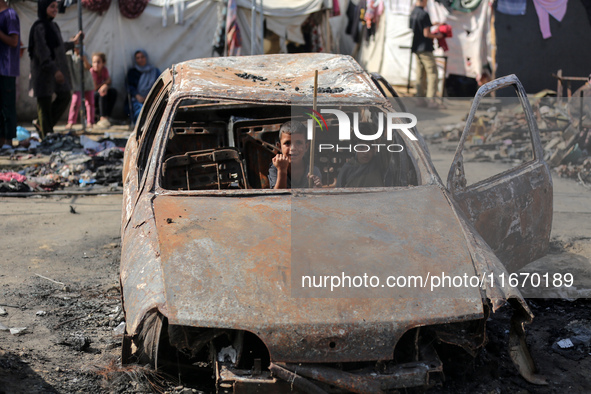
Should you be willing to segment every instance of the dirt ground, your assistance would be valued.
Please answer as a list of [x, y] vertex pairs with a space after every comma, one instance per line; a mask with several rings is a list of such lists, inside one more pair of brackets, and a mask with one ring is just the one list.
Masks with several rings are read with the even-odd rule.
[[[95, 392], [138, 393], [151, 391], [141, 368], [127, 369], [118, 368], [121, 336], [116, 330], [122, 321], [118, 276], [120, 253], [120, 233], [121, 195], [89, 197], [0, 198], [3, 256], [0, 263], [0, 393], [54, 393]], [[437, 393], [586, 393], [591, 392], [591, 300], [575, 290], [547, 299], [528, 299], [529, 304], [535, 316], [534, 322], [527, 327], [528, 344], [539, 371], [549, 382], [549, 386], [535, 386], [522, 379], [510, 361], [507, 348], [510, 313], [505, 307], [487, 321], [489, 342], [476, 358], [456, 356], [443, 360], [447, 369], [445, 383], [428, 390]], [[591, 281], [591, 192], [573, 181], [554, 178], [554, 217], [551, 250], [547, 256], [525, 268], [542, 272], [550, 267], [576, 273], [581, 280]], [[431, 151], [433, 161], [444, 180], [453, 153], [432, 144]], [[162, 384], [162, 391], [181, 393], [195, 392], [170, 378]], [[500, 172], [504, 165], [496, 163], [478, 163], [476, 171]], [[573, 347], [562, 349], [557, 342], [568, 338], [572, 339]], [[27, 328], [17, 336], [2, 328]]]

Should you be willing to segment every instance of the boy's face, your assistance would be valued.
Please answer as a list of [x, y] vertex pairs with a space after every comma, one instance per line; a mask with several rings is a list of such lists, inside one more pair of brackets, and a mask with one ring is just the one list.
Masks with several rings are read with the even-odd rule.
[[304, 134], [292, 134], [282, 133], [281, 136], [280, 145], [281, 153], [289, 158], [290, 163], [298, 163], [302, 161], [304, 155], [307, 150], [308, 146], [308, 142], [307, 142]]
[[99, 56], [93, 56], [92, 61], [92, 66], [95, 71], [101, 71], [104, 65], [104, 64], [101, 57]]

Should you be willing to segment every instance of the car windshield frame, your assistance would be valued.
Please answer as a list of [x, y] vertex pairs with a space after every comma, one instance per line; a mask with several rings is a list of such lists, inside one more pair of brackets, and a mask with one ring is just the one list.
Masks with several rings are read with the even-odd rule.
[[[417, 185], [371, 187], [337, 187], [278, 189], [262, 188], [240, 189], [205, 190], [173, 190], [165, 188], [163, 184], [163, 168], [165, 151], [173, 121], [182, 103], [188, 100], [205, 101], [212, 101], [211, 105], [206, 103], [199, 105], [204, 107], [216, 105], [241, 106], [282, 106], [303, 105], [303, 103], [268, 100], [255, 100], [233, 99], [225, 97], [215, 97], [203, 95], [187, 94], [171, 94], [165, 115], [160, 123], [151, 155], [157, 156], [154, 160], [150, 160], [153, 165], [151, 172], [153, 181], [153, 189], [157, 195], [188, 195], [211, 196], [243, 196], [283, 194], [306, 194], [310, 193], [327, 195], [349, 193], [371, 193], [389, 191], [400, 189], [433, 185], [443, 186], [441, 179], [434, 168], [422, 137], [414, 126], [413, 131], [418, 137], [419, 141], [411, 141], [405, 140], [409, 155], [415, 167], [417, 178]], [[383, 111], [393, 110], [385, 97], [382, 101], [377, 100], [363, 103], [365, 105], [377, 108]], [[323, 100], [322, 105], [343, 106], [342, 99], [336, 98], [333, 100]]]

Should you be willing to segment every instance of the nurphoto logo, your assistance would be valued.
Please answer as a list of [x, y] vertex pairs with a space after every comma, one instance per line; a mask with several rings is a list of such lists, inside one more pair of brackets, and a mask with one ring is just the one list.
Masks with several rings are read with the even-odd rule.
[[[343, 111], [336, 109], [330, 109], [322, 108], [320, 112], [312, 110], [305, 114], [311, 117], [307, 121], [307, 139], [312, 141], [313, 137], [314, 120], [317, 123], [321, 131], [328, 130], [327, 122], [321, 114], [331, 114], [336, 116], [338, 123], [338, 141], [350, 141], [352, 137], [351, 130], [357, 139], [363, 141], [374, 141], [383, 140], [384, 130], [387, 142], [393, 141], [393, 130], [399, 130], [408, 138], [412, 141], [416, 141], [417, 137], [412, 133], [410, 129], [417, 125], [417, 117], [410, 113], [395, 112], [386, 114], [386, 124], [384, 128], [384, 113], [380, 112], [377, 114], [378, 120], [377, 131], [368, 134], [368, 130], [361, 131], [359, 125], [359, 112], [353, 112], [353, 119], [352, 123], [348, 114]], [[379, 152], [382, 148], [390, 152], [401, 152], [405, 148], [401, 145], [396, 143], [390, 144], [380, 143], [364, 144], [348, 144], [350, 145], [322, 143], [318, 146], [319, 151], [328, 150], [355, 152], [367, 152], [373, 147]], [[411, 121], [407, 123], [397, 123], [404, 119], [407, 119]]]

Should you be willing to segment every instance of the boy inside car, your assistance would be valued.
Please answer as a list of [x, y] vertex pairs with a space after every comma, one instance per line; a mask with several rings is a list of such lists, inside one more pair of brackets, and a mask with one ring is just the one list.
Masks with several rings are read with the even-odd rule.
[[294, 121], [289, 121], [280, 126], [278, 146], [281, 152], [274, 157], [269, 168], [269, 177], [270, 187], [274, 189], [299, 188], [308, 188], [310, 178], [314, 188], [322, 187], [320, 170], [315, 166], [313, 174], [309, 174], [309, 159], [307, 153], [309, 147], [309, 143], [306, 138], [306, 128], [302, 123]]

